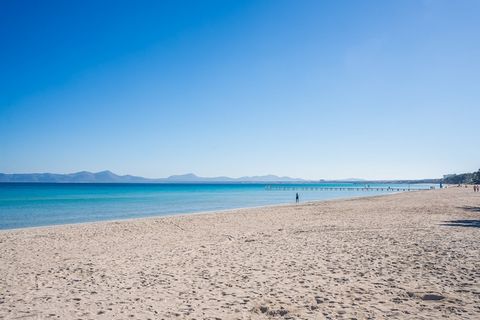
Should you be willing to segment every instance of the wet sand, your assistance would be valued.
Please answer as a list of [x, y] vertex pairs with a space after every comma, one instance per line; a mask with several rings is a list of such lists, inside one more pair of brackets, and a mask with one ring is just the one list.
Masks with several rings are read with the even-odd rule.
[[231, 212], [74, 225], [4, 231], [0, 233], [0, 318], [7, 319], [372, 319], [480, 319], [480, 194], [464, 188], [449, 188], [356, 199], [237, 210]]

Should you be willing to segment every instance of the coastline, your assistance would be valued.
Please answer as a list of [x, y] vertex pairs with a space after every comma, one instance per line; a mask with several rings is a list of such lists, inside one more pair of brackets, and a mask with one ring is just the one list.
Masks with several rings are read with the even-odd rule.
[[197, 211], [191, 212], [177, 213], [147, 216], [135, 218], [130, 218], [106, 220], [101, 220], [82, 222], [47, 225], [4, 229], [0, 229], [0, 234], [3, 232], [27, 230], [32, 229], [52, 228], [61, 227], [67, 227], [79, 225], [84, 225], [119, 222], [127, 222], [148, 219], [156, 219], [174, 217], [180, 217], [194, 215], [215, 214], [230, 213], [234, 213], [237, 211], [252, 209], [272, 208], [279, 207], [317, 203], [333, 201], [338, 201], [362, 198], [370, 197], [382, 197], [407, 192], [417, 192], [430, 191], [426, 188], [425, 190], [397, 191], [386, 194], [377, 194], [369, 195], [369, 194], [357, 196], [351, 196], [329, 199], [307, 201], [296, 204], [294, 202], [288, 203], [283, 203], [267, 205], [241, 207], [228, 209], [218, 210]]
[[480, 196], [463, 187], [313, 202], [231, 210], [227, 212], [201, 213], [178, 216], [145, 218], [9, 230], [0, 233], [0, 318], [10, 319], [21, 317], [76, 319], [80, 318], [119, 319], [133, 318], [224, 319], [388, 318], [397, 319], [449, 317], [459, 319], [471, 319], [480, 316], [480, 241], [479, 216]]

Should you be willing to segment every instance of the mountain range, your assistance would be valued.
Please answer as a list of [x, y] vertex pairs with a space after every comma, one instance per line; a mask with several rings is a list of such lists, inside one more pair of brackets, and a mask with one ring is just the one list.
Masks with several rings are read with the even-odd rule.
[[0, 182], [33, 183], [33, 182], [42, 183], [196, 183], [235, 182], [239, 183], [260, 182], [301, 182], [306, 180], [297, 178], [281, 177], [273, 175], [255, 176], [247, 176], [238, 178], [224, 177], [226, 176], [216, 177], [200, 177], [192, 173], [181, 175], [173, 175], [167, 178], [153, 179], [129, 175], [119, 175], [107, 170], [95, 173], [84, 171], [67, 174], [41, 173], [5, 174], [0, 172]]

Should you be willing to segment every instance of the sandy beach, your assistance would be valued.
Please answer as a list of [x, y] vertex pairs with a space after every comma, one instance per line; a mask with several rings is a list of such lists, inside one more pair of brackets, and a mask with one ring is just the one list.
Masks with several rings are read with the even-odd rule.
[[236, 210], [231, 212], [13, 230], [0, 232], [0, 319], [310, 319], [480, 319], [480, 194], [464, 188], [449, 188], [364, 198], [272, 207]]

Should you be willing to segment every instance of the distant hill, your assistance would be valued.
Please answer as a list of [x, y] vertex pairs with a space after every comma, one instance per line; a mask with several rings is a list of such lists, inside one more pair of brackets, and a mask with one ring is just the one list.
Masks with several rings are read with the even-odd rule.
[[95, 173], [84, 171], [68, 174], [38, 173], [16, 174], [4, 174], [0, 173], [0, 182], [15, 182], [19, 183], [23, 182], [34, 183], [32, 182], [45, 183], [110, 183], [141, 182], [149, 182], [150, 179], [128, 175], [120, 176], [108, 171], [103, 171]]
[[303, 179], [286, 177], [285, 176], [281, 177], [273, 175], [255, 176], [248, 176], [237, 178], [233, 178], [224, 176], [216, 177], [200, 177], [192, 173], [181, 175], [173, 175], [167, 178], [159, 179], [155, 179], [156, 182], [297, 182], [304, 181]]
[[167, 178], [157, 179], [156, 180], [160, 182], [232, 182], [236, 180], [234, 178], [226, 177], [199, 177], [192, 173], [187, 173], [189, 174], [179, 175], [173, 175]]
[[153, 179], [129, 175], [119, 175], [107, 170], [95, 173], [84, 171], [68, 174], [38, 173], [12, 174], [6, 174], [0, 173], [0, 182], [9, 183], [98, 183], [194, 183], [237, 182], [300, 182], [305, 180], [296, 178], [284, 177], [279, 177], [274, 175], [256, 176], [236, 178], [224, 177], [199, 177], [192, 173], [181, 175], [173, 175], [167, 178]]
[[[85, 171], [67, 174], [41, 173], [6, 174], [0, 173], [0, 183], [83, 183], [277, 183], [293, 183], [297, 182], [310, 183], [343, 183], [347, 182], [358, 183], [440, 183], [441, 179], [403, 180], [379, 180], [371, 181], [357, 178], [353, 178], [338, 180], [306, 180], [298, 178], [293, 178], [285, 176], [268, 175], [258, 176], [247, 176], [236, 178], [223, 176], [215, 177], [201, 177], [191, 173], [180, 175], [173, 175], [166, 178], [153, 179], [129, 175], [119, 175], [107, 170], [94, 173]], [[457, 175], [455, 181], [460, 177]]]

